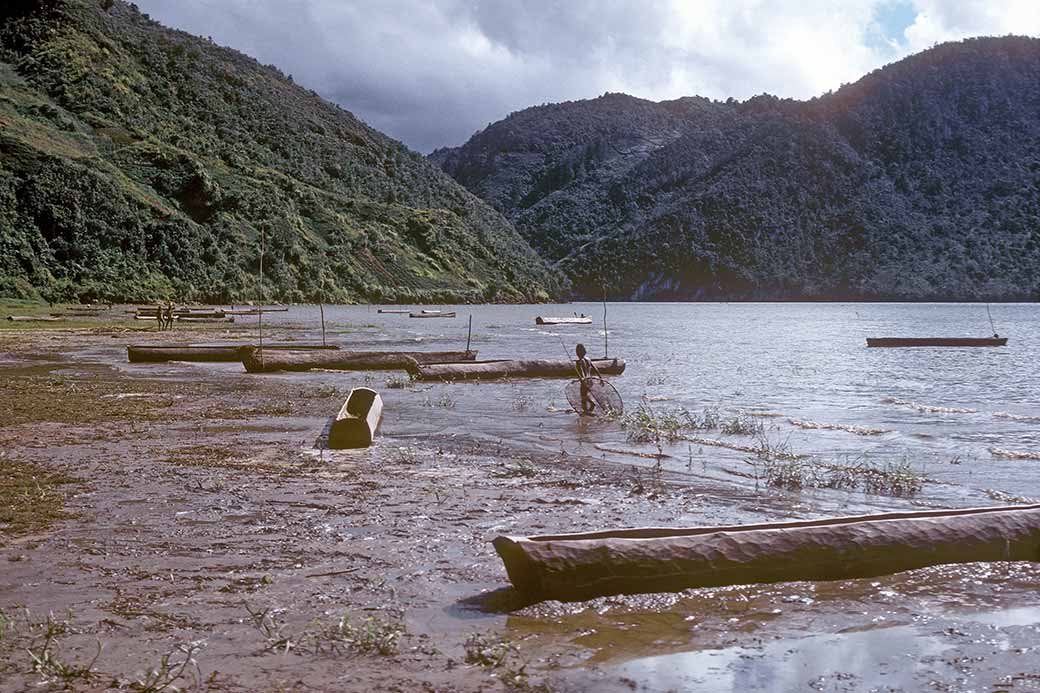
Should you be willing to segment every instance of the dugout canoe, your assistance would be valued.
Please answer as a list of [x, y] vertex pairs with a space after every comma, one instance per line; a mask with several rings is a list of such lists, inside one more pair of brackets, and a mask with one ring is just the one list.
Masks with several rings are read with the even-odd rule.
[[195, 323], [234, 323], [234, 316], [220, 317], [201, 317], [193, 315], [186, 315], [184, 316], [175, 316], [175, 320], [178, 322]]
[[[127, 345], [128, 361], [134, 363], [152, 363], [174, 361], [205, 362], [236, 362], [242, 359], [241, 350], [255, 346], [250, 344], [232, 345], [216, 344], [210, 345], [198, 344], [196, 345]], [[265, 350], [290, 350], [294, 351], [339, 350], [340, 346], [334, 345], [283, 343], [264, 345]]]
[[[573, 378], [577, 376], [574, 361], [540, 359], [538, 360], [498, 360], [476, 361], [467, 363], [413, 364], [409, 371], [413, 378], [420, 380], [480, 380], [504, 378]], [[618, 359], [593, 359], [592, 362], [601, 375], [621, 375], [625, 369], [625, 361]]]
[[346, 449], [367, 447], [371, 445], [382, 418], [383, 403], [378, 393], [366, 387], [359, 387], [352, 390], [329, 429], [328, 447], [332, 449]]
[[549, 317], [537, 316], [535, 319], [535, 324], [540, 325], [576, 324], [592, 324], [592, 318], [587, 316], [583, 317]]
[[378, 309], [377, 312], [385, 314], [409, 314], [411, 311], [408, 309]]
[[424, 311], [420, 312], [409, 312], [409, 318], [456, 318], [456, 312], [439, 312], [441, 311], [433, 312]]
[[12, 315], [7, 317], [7, 320], [19, 322], [61, 322], [63, 318], [51, 316], [34, 316]]
[[991, 347], [1006, 346], [1008, 339], [996, 336], [987, 338], [913, 338], [883, 337], [866, 339], [868, 347], [970, 347]]
[[526, 537], [499, 536], [492, 541], [514, 586], [531, 599], [577, 601], [607, 595], [678, 591], [686, 589], [741, 584], [831, 580], [874, 577], [933, 565], [987, 561], [1040, 561], [1040, 504], [843, 517], [823, 520], [680, 529], [651, 528]]
[[402, 351], [398, 352], [360, 351], [310, 352], [270, 351], [265, 347], [262, 359], [259, 348], [251, 347], [241, 350], [241, 360], [247, 371], [253, 373], [283, 371], [304, 371], [312, 369], [343, 370], [407, 370], [417, 364], [428, 364], [472, 360], [476, 358], [477, 351], [454, 351], [432, 352]]

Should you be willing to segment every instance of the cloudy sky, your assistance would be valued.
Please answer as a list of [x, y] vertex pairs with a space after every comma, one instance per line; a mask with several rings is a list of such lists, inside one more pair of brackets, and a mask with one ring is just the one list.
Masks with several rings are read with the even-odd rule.
[[293, 75], [295, 81], [342, 105], [373, 126], [424, 153], [440, 146], [460, 144], [476, 131], [516, 110], [543, 103], [595, 97], [610, 90], [656, 100], [692, 95], [743, 99], [762, 92], [805, 99], [854, 81], [868, 71], [939, 42], [971, 36], [1017, 34], [1040, 36], [1040, 0], [135, 0], [140, 8], [161, 22], [226, 44]]

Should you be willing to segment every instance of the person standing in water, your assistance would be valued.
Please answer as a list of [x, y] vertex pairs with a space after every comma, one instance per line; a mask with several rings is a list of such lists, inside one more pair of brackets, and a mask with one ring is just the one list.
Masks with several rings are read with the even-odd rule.
[[580, 382], [581, 415], [592, 415], [596, 407], [596, 405], [590, 395], [589, 379], [594, 375], [597, 377], [601, 377], [598, 371], [592, 362], [586, 355], [586, 348], [582, 343], [578, 343], [575, 350], [577, 358], [575, 362], [575, 366]]

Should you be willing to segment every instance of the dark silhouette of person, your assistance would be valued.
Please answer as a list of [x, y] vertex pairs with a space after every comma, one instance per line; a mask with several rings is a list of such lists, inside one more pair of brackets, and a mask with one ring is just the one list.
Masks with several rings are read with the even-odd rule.
[[581, 415], [593, 415], [596, 405], [590, 395], [590, 386], [589, 381], [593, 375], [601, 377], [598, 371], [590, 359], [585, 356], [587, 352], [585, 346], [581, 343], [576, 344], [576, 356], [575, 367], [579, 377], [580, 385]]

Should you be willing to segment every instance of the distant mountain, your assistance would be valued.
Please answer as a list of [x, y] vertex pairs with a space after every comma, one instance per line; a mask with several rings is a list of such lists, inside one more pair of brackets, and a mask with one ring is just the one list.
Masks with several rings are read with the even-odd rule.
[[489, 126], [459, 148], [437, 150], [430, 159], [509, 218], [535, 248], [569, 275], [580, 295], [638, 299], [752, 298], [771, 299], [1040, 299], [1040, 39], [1010, 37], [977, 39], [941, 45], [888, 66], [825, 96], [804, 102], [761, 96], [742, 102], [691, 98], [655, 103], [619, 94], [523, 110]]
[[162, 296], [217, 301], [256, 299], [261, 230], [266, 241], [265, 270], [269, 298], [390, 301], [543, 300], [562, 289], [561, 276], [546, 266], [505, 219], [426, 160], [268, 66], [206, 40], [160, 26], [128, 4], [111, 0], [8, 0], [0, 17], [0, 295], [143, 300]]

